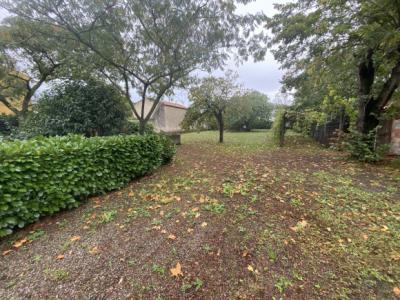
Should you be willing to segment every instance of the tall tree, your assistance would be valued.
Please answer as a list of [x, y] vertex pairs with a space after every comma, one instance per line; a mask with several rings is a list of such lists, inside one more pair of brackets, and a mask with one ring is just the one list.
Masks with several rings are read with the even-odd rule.
[[266, 128], [271, 125], [271, 121], [273, 106], [269, 101], [268, 96], [256, 91], [245, 91], [244, 93], [233, 98], [226, 112], [226, 121], [228, 129], [233, 130], [250, 131], [255, 128]]
[[[215, 0], [107, 0], [103, 1], [91, 0], [86, 1], [66, 0], [0, 0], [0, 6], [19, 16], [33, 21], [45, 23], [70, 32], [73, 37], [97, 56], [103, 75], [120, 88], [131, 105], [133, 113], [139, 121], [142, 132], [162, 97], [174, 87], [183, 85], [192, 71], [196, 69], [210, 70], [223, 65], [233, 51], [246, 60], [251, 54], [257, 59], [262, 59], [266, 51], [260, 44], [263, 35], [252, 33], [263, 20], [263, 15], [240, 14], [236, 12], [236, 3], [249, 3], [253, 0], [229, 0], [225, 1]], [[140, 111], [136, 110], [132, 102], [133, 98], [131, 94], [133, 88], [140, 96], [142, 104]], [[149, 113], [145, 113], [145, 101], [151, 97], [154, 101]]]
[[189, 100], [193, 103], [189, 109], [188, 117], [192, 117], [191, 121], [194, 122], [200, 118], [206, 118], [212, 116], [214, 117], [217, 123], [219, 132], [219, 142], [223, 144], [224, 138], [224, 115], [230, 103], [235, 96], [239, 96], [240, 90], [238, 86], [234, 82], [234, 77], [229, 74], [226, 78], [208, 77], [201, 79], [198, 84], [190, 89]]
[[304, 92], [306, 87], [310, 92], [322, 82], [322, 88], [329, 89], [329, 85], [337, 86], [336, 90], [342, 92], [342, 97], [358, 96], [357, 107], [358, 114], [356, 124], [357, 130], [362, 133], [367, 133], [378, 125], [381, 116], [400, 83], [400, 0], [351, 0], [347, 1], [335, 0], [320, 1], [316, 0], [298, 0], [288, 4], [276, 5], [279, 12], [267, 22], [267, 28], [271, 29], [273, 36], [271, 43], [275, 48], [274, 55], [287, 71], [285, 82], [288, 87], [294, 87]]
[[[60, 48], [67, 49], [65, 43], [57, 43], [61, 39], [54, 39], [61, 34], [50, 26], [34, 22], [17, 17], [10, 17], [5, 20], [0, 28], [0, 102], [2, 103], [21, 119], [25, 119], [30, 105], [34, 96], [44, 83], [56, 78], [56, 73], [62, 66], [65, 58], [66, 50], [63, 54]], [[49, 38], [50, 34], [54, 38]], [[68, 48], [68, 53], [72, 50]]]

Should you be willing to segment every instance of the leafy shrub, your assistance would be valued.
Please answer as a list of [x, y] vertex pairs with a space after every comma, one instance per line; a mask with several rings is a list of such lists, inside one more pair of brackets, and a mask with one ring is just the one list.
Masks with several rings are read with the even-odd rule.
[[[128, 120], [124, 130], [125, 135], [126, 134], [138, 134], [139, 132], [139, 122], [136, 120]], [[152, 124], [147, 123], [145, 127], [145, 133], [155, 133], [154, 128]]]
[[376, 130], [372, 130], [367, 134], [362, 134], [356, 131], [351, 131], [348, 135], [346, 141], [344, 142], [345, 148], [349, 151], [351, 158], [364, 162], [376, 162], [381, 160], [385, 157], [389, 150], [388, 145], [377, 145], [376, 140]]
[[18, 127], [18, 120], [17, 116], [13, 115], [0, 114], [0, 135], [10, 135], [14, 129]]
[[276, 112], [276, 113], [272, 128], [272, 135], [274, 142], [280, 146], [281, 147], [283, 147], [284, 143], [284, 139], [286, 130], [286, 119], [287, 113], [285, 110], [281, 109]]
[[176, 152], [176, 148], [174, 144], [171, 139], [167, 136], [163, 134], [160, 134], [160, 141], [162, 145], [164, 150], [162, 153], [162, 162], [165, 164], [169, 163], [172, 159], [174, 156]]
[[85, 82], [81, 81], [69, 82], [61, 84], [57, 86], [49, 92], [40, 97], [38, 101], [33, 105], [33, 109], [29, 117], [21, 129], [22, 133], [30, 137], [38, 135], [50, 136], [74, 134], [82, 134], [88, 137], [95, 136], [104, 136], [116, 134], [123, 132], [127, 124], [128, 111], [130, 111], [125, 100], [114, 87], [98, 81], [89, 80]]
[[171, 159], [174, 152], [173, 147], [161, 136], [153, 134], [141, 136], [120, 136], [85, 138], [81, 136], [75, 136], [44, 138], [38, 138], [26, 141], [3, 142], [0, 146], [0, 237], [11, 233], [14, 226], [22, 227], [36, 220], [41, 216], [52, 214], [62, 209], [66, 209], [78, 206], [80, 202], [88, 196], [106, 192], [121, 187], [134, 178], [148, 173]]

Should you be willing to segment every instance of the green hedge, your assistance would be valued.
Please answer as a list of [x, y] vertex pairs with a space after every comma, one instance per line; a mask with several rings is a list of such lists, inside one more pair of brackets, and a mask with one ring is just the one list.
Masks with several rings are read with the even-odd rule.
[[13, 228], [17, 227], [21, 228], [27, 224], [33, 222], [42, 216], [52, 214], [63, 209], [77, 207], [81, 201], [88, 196], [103, 193], [121, 187], [134, 178], [145, 174], [171, 160], [175, 152], [174, 146], [163, 136], [153, 134], [142, 136], [121, 136], [86, 138], [79, 136], [41, 138], [25, 141], [7, 142], [0, 144], [0, 237], [11, 233]]

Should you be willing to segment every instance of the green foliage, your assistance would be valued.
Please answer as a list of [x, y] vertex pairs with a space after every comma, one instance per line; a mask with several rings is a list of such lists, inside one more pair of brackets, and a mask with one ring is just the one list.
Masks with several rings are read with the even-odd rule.
[[[66, 37], [64, 31], [44, 23], [38, 22], [20, 17], [12, 16], [4, 19], [0, 29], [0, 101], [4, 104], [21, 119], [25, 118], [28, 112], [32, 100], [44, 83], [59, 78], [64, 77], [73, 66], [66, 67], [67, 63], [73, 65], [70, 56], [78, 56], [76, 50], [77, 44]], [[83, 69], [80, 64], [79, 69]]]
[[251, 91], [233, 98], [228, 107], [226, 113], [226, 127], [231, 130], [240, 131], [250, 131], [253, 129], [266, 129], [271, 127], [272, 122], [270, 121], [273, 109], [273, 105], [269, 101], [268, 96], [256, 91]]
[[224, 123], [224, 115], [232, 99], [240, 94], [240, 89], [235, 83], [236, 75], [232, 73], [228, 72], [225, 78], [221, 77], [212, 77], [212, 76], [201, 79], [198, 84], [192, 87], [189, 94], [189, 98], [192, 103], [187, 116], [183, 122], [186, 129], [187, 128], [203, 127], [204, 125], [209, 128], [205, 122], [210, 120], [211, 118], [215, 118], [220, 134], [219, 142], [223, 143]]
[[267, 27], [273, 33], [269, 44], [276, 47], [273, 54], [287, 71], [283, 80], [285, 90], [294, 92], [294, 106], [297, 111], [313, 110], [331, 120], [336, 118], [345, 119], [357, 124], [357, 131], [367, 133], [376, 127], [389, 106], [394, 102], [400, 81], [400, 50], [399, 46], [400, 36], [399, 28], [400, 12], [399, 0], [382, 0], [378, 1], [360, 0], [349, 1], [329, 0], [297, 0], [275, 6], [279, 12], [267, 21]]
[[[44, 138], [38, 138], [26, 141], [3, 142], [0, 146], [0, 237], [11, 233], [14, 227], [23, 227], [27, 224], [35, 221], [41, 216], [52, 214], [61, 210], [76, 207], [88, 196], [106, 192], [121, 187], [134, 178], [148, 173], [171, 159], [173, 154], [172, 145], [166, 142], [164, 137], [157, 135], [145, 135], [143, 136], [121, 136], [85, 138], [81, 136], [75, 136]], [[113, 217], [107, 215], [105, 219], [109, 220]]]
[[44, 94], [33, 106], [33, 111], [30, 117], [24, 125], [22, 131], [27, 132], [29, 136], [42, 135], [49, 136], [73, 134], [83, 134], [88, 137], [93, 136], [100, 136], [116, 134], [124, 131], [127, 125], [127, 105], [117, 90], [113, 87], [97, 81], [92, 80], [84, 81], [69, 82], [59, 85], [54, 89], [48, 93]]
[[159, 138], [161, 143], [164, 150], [161, 155], [162, 160], [163, 164], [166, 164], [170, 162], [173, 158], [176, 152], [176, 148], [174, 144], [170, 138], [166, 135], [162, 134], [160, 134]]
[[376, 138], [376, 129], [366, 134], [362, 134], [356, 131], [351, 131], [348, 135], [345, 142], [345, 148], [349, 151], [351, 158], [364, 162], [376, 162], [382, 160], [388, 152], [388, 145], [377, 145]]
[[[136, 120], [132, 120], [132, 119], [127, 121], [124, 131], [124, 133], [129, 134], [138, 134], [139, 132], [139, 127], [140, 125], [138, 121]], [[155, 133], [154, 128], [152, 124], [147, 123], [145, 127], [145, 131], [144, 132], [148, 134], [151, 133]]]
[[13, 115], [0, 114], [0, 135], [2, 135], [6, 136], [11, 134], [18, 126], [18, 120], [17, 116]]
[[283, 276], [279, 276], [275, 284], [275, 286], [281, 294], [285, 292], [286, 289], [293, 285], [293, 284], [287, 277]]
[[[266, 53], [263, 32], [254, 32], [265, 18], [264, 14], [244, 14], [239, 12], [237, 4], [249, 4], [248, 0], [231, 0], [227, 2], [218, 0], [194, 0], [186, 1], [176, 0], [158, 1], [128, 0], [123, 2], [117, 1], [112, 2], [93, 0], [82, 1], [66, 0], [58, 3], [57, 8], [48, 0], [0, 0], [0, 6], [27, 20], [34, 20], [35, 24], [44, 25], [62, 32], [66, 31], [70, 34], [66, 40], [82, 47], [81, 51], [76, 51], [79, 55], [88, 56], [88, 60], [97, 68], [97, 74], [111, 80], [123, 90], [126, 98], [130, 100], [129, 90], [134, 90], [145, 99], [154, 98], [154, 108], [164, 95], [170, 93], [173, 87], [180, 87], [188, 82], [193, 71], [197, 69], [210, 71], [223, 65], [232, 55], [243, 60], [252, 56], [256, 60], [262, 60]], [[130, 106], [143, 126], [148, 121], [151, 111], [137, 111], [134, 106]], [[85, 17], [76, 22], [77, 15]]]
[[287, 112], [283, 109], [279, 109], [276, 113], [272, 129], [272, 135], [274, 142], [280, 146], [283, 146], [284, 142], [284, 137], [286, 129], [286, 116]]

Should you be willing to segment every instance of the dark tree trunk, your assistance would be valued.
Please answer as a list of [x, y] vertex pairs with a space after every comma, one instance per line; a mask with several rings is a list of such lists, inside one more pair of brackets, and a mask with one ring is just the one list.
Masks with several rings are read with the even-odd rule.
[[215, 114], [219, 131], [219, 143], [223, 143], [224, 141], [224, 123], [223, 116], [222, 112], [219, 112]]
[[140, 135], [144, 135], [145, 134], [146, 122], [144, 119], [140, 119], [139, 122], [139, 133]]
[[[370, 50], [367, 55], [367, 57], [359, 64], [359, 92], [358, 109], [357, 130], [361, 133], [366, 134], [377, 127], [380, 123], [380, 117], [385, 110], [386, 105], [388, 104], [397, 88], [399, 87], [400, 83], [400, 59], [393, 68], [389, 77], [384, 84], [380, 92], [376, 98], [371, 95], [372, 87], [374, 83], [375, 75], [375, 70], [372, 56], [374, 51]], [[400, 46], [398, 50], [400, 53]]]
[[375, 77], [375, 70], [373, 62], [373, 50], [371, 49], [367, 52], [367, 56], [363, 59], [358, 68], [359, 74], [358, 113], [358, 116], [356, 124], [357, 131], [361, 133], [367, 133], [366, 126], [367, 121], [366, 119], [370, 114], [368, 107], [370, 102], [372, 101], [371, 96], [371, 92]]
[[339, 123], [339, 136], [342, 136], [340, 135], [344, 132], [345, 118], [345, 108], [343, 107], [340, 108]]

